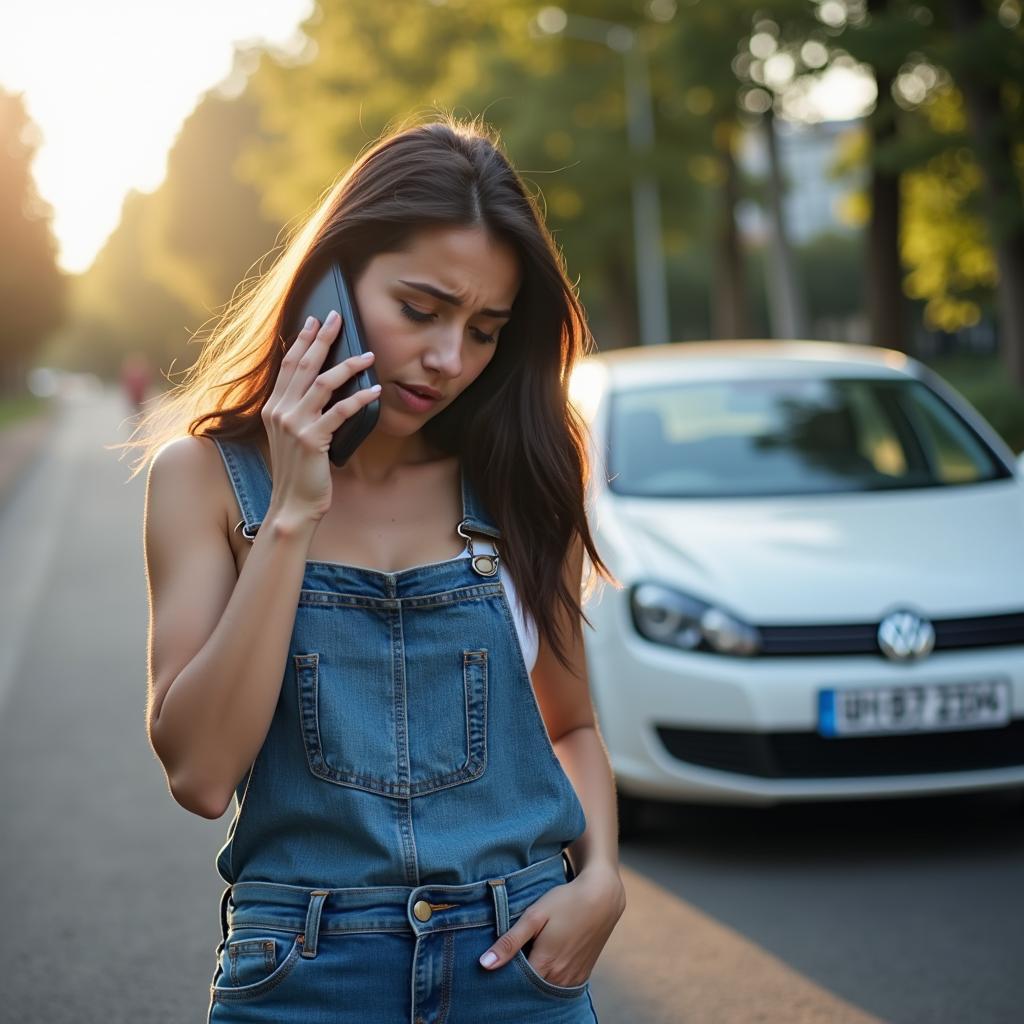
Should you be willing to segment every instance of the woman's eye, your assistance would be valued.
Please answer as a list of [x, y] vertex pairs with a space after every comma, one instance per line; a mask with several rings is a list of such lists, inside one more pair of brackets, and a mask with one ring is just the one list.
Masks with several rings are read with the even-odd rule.
[[403, 302], [401, 306], [402, 311], [408, 318], [417, 322], [423, 322], [433, 319], [433, 314], [428, 314], [417, 310]]
[[[406, 303], [402, 301], [401, 306], [402, 313], [410, 319], [416, 322], [425, 322], [433, 319], [437, 315], [427, 313], [417, 310]], [[487, 335], [475, 328], [474, 329], [480, 342], [491, 343], [496, 341], [495, 335]]]

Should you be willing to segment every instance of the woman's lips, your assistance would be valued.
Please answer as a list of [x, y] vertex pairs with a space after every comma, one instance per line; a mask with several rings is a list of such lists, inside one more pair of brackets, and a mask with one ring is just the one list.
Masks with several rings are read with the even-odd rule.
[[420, 412], [427, 411], [433, 408], [439, 400], [419, 395], [395, 381], [397, 391], [402, 400], [407, 406], [415, 411]]

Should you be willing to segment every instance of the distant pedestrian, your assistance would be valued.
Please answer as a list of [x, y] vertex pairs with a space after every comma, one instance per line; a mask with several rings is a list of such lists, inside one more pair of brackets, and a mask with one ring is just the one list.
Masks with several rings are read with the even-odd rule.
[[149, 361], [146, 356], [138, 352], [132, 352], [125, 356], [121, 366], [121, 386], [127, 401], [134, 413], [140, 412], [144, 401], [148, 393], [152, 377], [152, 373]]

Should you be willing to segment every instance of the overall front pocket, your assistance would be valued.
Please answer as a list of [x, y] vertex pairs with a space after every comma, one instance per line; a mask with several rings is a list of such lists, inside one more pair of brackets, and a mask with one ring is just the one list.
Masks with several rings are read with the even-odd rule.
[[487, 762], [488, 649], [480, 648], [433, 653], [385, 667], [374, 663], [372, 671], [353, 658], [347, 671], [344, 663], [330, 660], [320, 652], [294, 654], [300, 725], [309, 771], [325, 781], [395, 797], [414, 797], [477, 779], [484, 773]]
[[[536, 935], [527, 940], [514, 956], [512, 961], [519, 969], [526, 980], [534, 987], [546, 995], [564, 999], [576, 997], [583, 994], [587, 989], [590, 981], [589, 977], [584, 981], [575, 985], [566, 986], [558, 984], [547, 979], [530, 963], [528, 957], [532, 949]], [[510, 920], [510, 928], [522, 915], [521, 911]], [[560, 885], [566, 883], [554, 883]]]
[[513, 957], [514, 964], [519, 968], [526, 979], [536, 988], [546, 995], [564, 999], [571, 999], [582, 995], [587, 989], [589, 985], [589, 978], [583, 982], [572, 986], [566, 986], [555, 984], [546, 978], [529, 962], [527, 952], [521, 949]]

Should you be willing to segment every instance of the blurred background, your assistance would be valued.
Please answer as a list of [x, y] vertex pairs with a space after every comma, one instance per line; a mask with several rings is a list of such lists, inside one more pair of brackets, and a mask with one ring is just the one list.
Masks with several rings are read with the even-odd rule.
[[150, 4], [144, 13], [120, 3], [9, 7], [0, 45], [0, 175], [4, 227], [0, 379], [6, 415], [19, 415], [32, 366], [91, 372], [117, 382], [127, 358], [145, 358], [157, 389], [193, 362], [198, 350], [187, 343], [273, 251], [281, 228], [307, 208], [377, 134], [395, 120], [436, 107], [487, 116], [541, 200], [585, 302], [600, 349], [701, 338], [791, 337], [868, 342], [905, 351], [938, 366], [1019, 451], [1024, 445], [1024, 216], [1022, 209], [1024, 42], [1020, 0], [724, 0], [593, 0], [558, 9], [519, 1], [281, 0], [274, 4]]
[[[0, 810], [10, 829], [0, 844], [4, 910], [26, 927], [0, 940], [10, 980], [0, 1021], [199, 1020], [219, 935], [213, 858], [227, 824], [192, 817], [173, 803], [145, 737], [145, 597], [141, 545], [141, 486], [103, 445], [127, 437], [135, 414], [194, 363], [199, 341], [242, 281], [269, 265], [282, 234], [386, 127], [436, 109], [487, 119], [540, 202], [587, 310], [600, 350], [704, 339], [811, 339], [870, 344], [905, 352], [936, 369], [971, 401], [1016, 453], [1024, 449], [1024, 32], [1021, 0], [586, 0], [559, 7], [514, 0], [240, 0], [73, 4], [69, 0], [0, 7], [0, 563]], [[800, 810], [665, 809], [641, 841], [623, 845], [631, 905], [595, 975], [595, 1003], [607, 1021], [1012, 1021], [1023, 1001], [1019, 978], [1006, 970], [1023, 915], [1000, 916], [1020, 901], [1022, 820], [979, 805], [908, 803], [892, 809], [872, 804], [803, 817]]]

